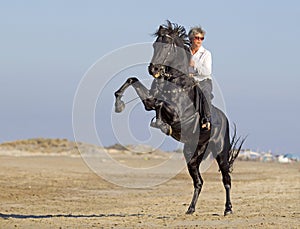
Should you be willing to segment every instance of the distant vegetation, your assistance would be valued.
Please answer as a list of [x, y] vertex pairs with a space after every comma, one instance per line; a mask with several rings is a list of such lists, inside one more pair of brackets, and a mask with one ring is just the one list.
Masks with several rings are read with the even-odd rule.
[[34, 153], [38, 152], [49, 153], [54, 153], [69, 152], [73, 154], [78, 154], [78, 148], [76, 143], [68, 140], [66, 139], [58, 139], [38, 138], [33, 138], [35, 139], [20, 140], [11, 142], [7, 142], [0, 144], [0, 149], [3, 150], [12, 150], [25, 151]]

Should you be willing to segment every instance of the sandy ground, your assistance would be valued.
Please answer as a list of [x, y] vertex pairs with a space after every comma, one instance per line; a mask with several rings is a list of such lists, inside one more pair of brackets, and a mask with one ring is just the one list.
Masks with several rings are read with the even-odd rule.
[[[32, 156], [28, 155], [11, 156], [2, 154], [0, 172], [0, 228], [164, 228], [252, 228], [299, 228], [300, 222], [300, 163], [287, 164], [237, 161], [232, 176], [232, 201], [234, 214], [224, 217], [225, 192], [221, 180], [221, 176], [215, 163], [203, 174], [204, 186], [197, 205], [196, 212], [192, 215], [184, 215], [192, 196], [192, 181], [185, 168], [177, 175], [163, 184], [152, 187], [137, 189], [122, 187], [109, 183], [91, 171], [80, 156]], [[163, 157], [138, 155], [134, 156], [121, 154], [119, 158], [132, 164], [150, 163]], [[141, 175], [141, 179], [149, 179], [145, 176]]]

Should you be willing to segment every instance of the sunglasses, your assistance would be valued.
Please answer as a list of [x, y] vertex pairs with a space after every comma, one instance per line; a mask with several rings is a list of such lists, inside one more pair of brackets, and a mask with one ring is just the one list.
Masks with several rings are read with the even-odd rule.
[[204, 38], [205, 37], [199, 37], [197, 36], [193, 38], [196, 40], [202, 40], [203, 42]]

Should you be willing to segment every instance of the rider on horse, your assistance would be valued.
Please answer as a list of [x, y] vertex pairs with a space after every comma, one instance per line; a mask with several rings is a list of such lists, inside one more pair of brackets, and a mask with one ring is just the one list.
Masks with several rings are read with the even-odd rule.
[[212, 70], [212, 56], [210, 52], [202, 46], [202, 44], [206, 32], [200, 27], [194, 27], [188, 32], [189, 39], [191, 43], [191, 51], [192, 57], [190, 63], [189, 71], [189, 75], [193, 77], [199, 84], [200, 89], [203, 93], [205, 102], [204, 102], [202, 118], [201, 123], [201, 128], [208, 130], [211, 128], [211, 99], [213, 98], [212, 91], [212, 79], [211, 74]]

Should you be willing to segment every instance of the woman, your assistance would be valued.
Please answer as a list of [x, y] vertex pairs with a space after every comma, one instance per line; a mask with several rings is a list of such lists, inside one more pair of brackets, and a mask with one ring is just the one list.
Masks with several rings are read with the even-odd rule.
[[202, 129], [210, 130], [211, 110], [212, 88], [212, 76], [211, 78], [212, 70], [212, 57], [211, 52], [204, 48], [202, 45], [206, 32], [200, 27], [193, 27], [188, 34], [191, 44], [191, 50], [192, 56], [190, 64], [190, 71], [189, 69], [190, 76], [193, 76], [199, 83], [200, 88], [203, 93], [205, 97], [206, 102], [204, 102], [204, 117], [201, 121], [202, 125], [201, 124]]

